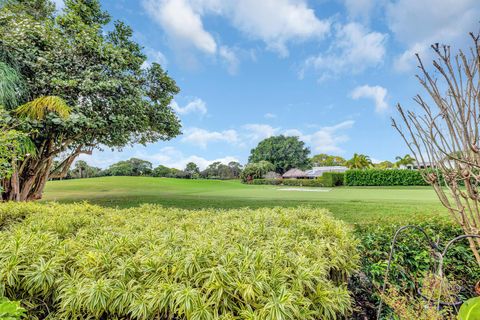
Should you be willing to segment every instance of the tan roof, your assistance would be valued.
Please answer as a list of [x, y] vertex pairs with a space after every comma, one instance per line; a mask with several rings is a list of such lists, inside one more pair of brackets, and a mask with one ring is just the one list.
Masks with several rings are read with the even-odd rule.
[[302, 178], [306, 177], [306, 173], [301, 170], [296, 168], [292, 168], [283, 174], [283, 178]]

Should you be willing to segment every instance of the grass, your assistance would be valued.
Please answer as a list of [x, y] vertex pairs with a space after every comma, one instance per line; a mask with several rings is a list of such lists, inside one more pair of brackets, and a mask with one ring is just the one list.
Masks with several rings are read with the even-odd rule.
[[286, 207], [308, 206], [328, 208], [335, 217], [354, 224], [365, 224], [385, 222], [410, 223], [415, 220], [441, 216], [448, 220], [447, 212], [440, 204], [433, 190], [429, 187], [344, 187], [334, 188], [327, 192], [281, 191], [279, 186], [254, 185], [244, 185], [237, 181], [194, 180], [142, 177], [105, 177], [101, 178], [55, 181], [47, 183], [43, 201], [56, 201], [66, 203], [85, 201], [103, 206], [125, 208], [138, 206], [144, 203], [153, 203], [165, 206], [189, 209], [218, 208], [222, 209], [248, 207], [253, 208], [281, 206]]

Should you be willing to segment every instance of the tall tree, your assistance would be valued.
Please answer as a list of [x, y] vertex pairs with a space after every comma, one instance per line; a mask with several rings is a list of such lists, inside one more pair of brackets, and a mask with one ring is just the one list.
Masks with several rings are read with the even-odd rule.
[[308, 157], [310, 152], [309, 148], [305, 147], [305, 143], [296, 137], [280, 135], [268, 138], [260, 142], [256, 148], [252, 149], [249, 159], [250, 164], [262, 161], [268, 161], [274, 165], [274, 170], [279, 173], [283, 173], [292, 168], [298, 167], [299, 168], [306, 168], [309, 164], [309, 159]]
[[[18, 79], [0, 77], [0, 102], [9, 114], [12, 123], [19, 122], [18, 105], [48, 96], [59, 96], [71, 109], [69, 116], [65, 117], [46, 108], [43, 119], [23, 118], [16, 130], [27, 133], [36, 132], [31, 138], [37, 150], [37, 157], [28, 156], [16, 162], [19, 187], [13, 188], [11, 177], [3, 177], [2, 199], [32, 200], [40, 198], [47, 179], [64, 176], [77, 156], [82, 153], [91, 153], [93, 149], [103, 146], [118, 148], [134, 143], [144, 144], [161, 140], [168, 140], [180, 133], [180, 122], [169, 105], [172, 99], [180, 90], [160, 65], [154, 63], [147, 69], [143, 68], [146, 58], [139, 45], [132, 40], [132, 30], [122, 22], [116, 21], [105, 31], [105, 27], [110, 21], [109, 15], [102, 10], [98, 0], [66, 0], [64, 9], [57, 15], [53, 15], [52, 4], [49, 0], [9, 0], [0, 5], [0, 62], [15, 70], [19, 75]], [[19, 89], [15, 97], [5, 95], [2, 89], [14, 86]], [[64, 156], [56, 168], [51, 168], [55, 157]]]
[[373, 164], [369, 156], [368, 156], [361, 154], [354, 153], [353, 157], [349, 160], [346, 163], [347, 167], [351, 169], [365, 169], [371, 167]]
[[112, 165], [106, 170], [105, 174], [113, 176], [139, 176], [150, 175], [152, 172], [152, 163], [148, 161], [136, 158], [132, 158], [124, 161], [120, 161]]
[[198, 165], [193, 162], [188, 162], [184, 171], [189, 177], [190, 178], [198, 178], [199, 174], [200, 174], [200, 170], [198, 166]]

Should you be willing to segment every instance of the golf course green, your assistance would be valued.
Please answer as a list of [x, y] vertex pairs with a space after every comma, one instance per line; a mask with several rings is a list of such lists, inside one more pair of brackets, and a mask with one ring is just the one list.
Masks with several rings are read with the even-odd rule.
[[349, 187], [325, 188], [307, 188], [261, 185], [245, 185], [236, 180], [221, 181], [217, 180], [199, 180], [141, 177], [104, 177], [100, 178], [54, 181], [48, 182], [43, 201], [56, 201], [66, 203], [86, 201], [103, 206], [124, 208], [138, 206], [144, 203], [153, 203], [165, 206], [189, 209], [210, 208], [233, 208], [248, 207], [252, 208], [281, 206], [285, 207], [306, 206], [320, 207], [329, 209], [335, 217], [351, 223], [366, 224], [375, 223], [383, 220], [408, 223], [420, 218], [444, 216], [448, 219], [447, 213], [441, 206], [433, 190], [428, 187]]

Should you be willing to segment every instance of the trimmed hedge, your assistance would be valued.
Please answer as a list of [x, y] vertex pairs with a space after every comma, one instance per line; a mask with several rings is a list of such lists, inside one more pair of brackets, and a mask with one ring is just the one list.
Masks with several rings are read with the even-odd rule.
[[407, 170], [393, 169], [389, 170], [373, 169], [369, 169], [365, 170], [349, 170], [345, 172], [345, 185], [350, 186], [426, 186], [428, 185], [423, 178], [420, 171], [416, 170]]
[[340, 186], [344, 185], [345, 174], [344, 173], [336, 172], [324, 172], [322, 176], [317, 179], [321, 181], [325, 187], [333, 187]]
[[292, 186], [315, 187], [324, 187], [323, 181], [319, 179], [254, 179], [251, 183], [251, 184], [258, 185], [277, 185]]

